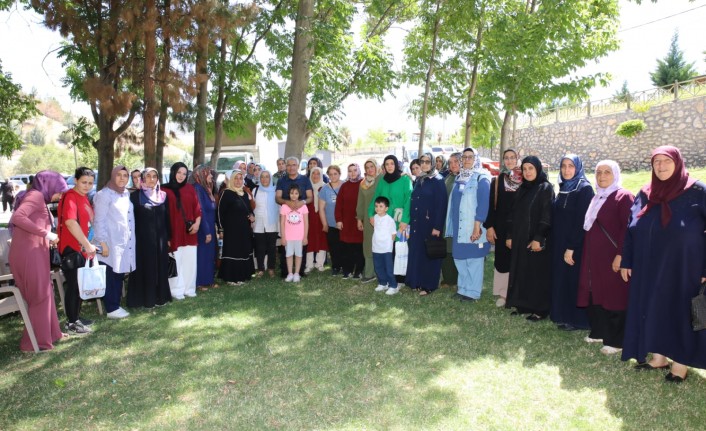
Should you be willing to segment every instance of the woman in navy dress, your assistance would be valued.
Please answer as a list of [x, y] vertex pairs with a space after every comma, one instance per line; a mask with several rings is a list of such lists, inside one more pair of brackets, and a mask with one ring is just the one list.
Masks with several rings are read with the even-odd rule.
[[413, 289], [420, 289], [419, 295], [425, 296], [437, 289], [439, 284], [442, 259], [429, 259], [426, 254], [425, 240], [433, 236], [439, 237], [445, 225], [447, 204], [447, 195], [444, 181], [433, 165], [433, 158], [431, 154], [427, 153], [420, 157], [420, 162], [423, 173], [418, 177], [416, 186], [411, 194], [410, 215], [409, 258], [405, 283]]
[[667, 381], [678, 383], [687, 378], [687, 366], [706, 369], [706, 331], [694, 331], [691, 324], [691, 299], [698, 294], [701, 285], [706, 278], [706, 184], [689, 177], [679, 150], [671, 146], [661, 146], [652, 152], [652, 180], [636, 196], [624, 245], [621, 266], [621, 274], [625, 280], [630, 280], [630, 287], [622, 359], [644, 361], [650, 352], [653, 356], [648, 362], [640, 363], [635, 368], [646, 370], [669, 367], [668, 358], [672, 359], [671, 370], [666, 376]]
[[577, 295], [584, 235], [583, 226], [586, 212], [594, 195], [592, 187], [585, 174], [581, 160], [577, 155], [569, 154], [563, 157], [560, 163], [559, 185], [560, 190], [553, 203], [552, 224], [552, 291], [551, 318], [557, 325], [559, 329], [570, 331], [578, 329], [589, 329], [589, 323], [585, 308], [577, 308]]
[[206, 164], [202, 164], [195, 168], [192, 175], [194, 185], [202, 212], [201, 221], [198, 232], [196, 284], [199, 290], [204, 291], [211, 287], [219, 287], [214, 284], [215, 272], [215, 262], [217, 247], [216, 216], [216, 206], [215, 197], [213, 194], [213, 177], [210, 166]]

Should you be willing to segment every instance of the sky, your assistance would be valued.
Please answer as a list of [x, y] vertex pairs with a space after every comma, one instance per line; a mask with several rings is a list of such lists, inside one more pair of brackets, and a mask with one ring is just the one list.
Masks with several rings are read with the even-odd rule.
[[[613, 78], [608, 88], [594, 88], [591, 93], [591, 100], [608, 98], [619, 89], [626, 80], [631, 91], [639, 91], [653, 88], [648, 74], [655, 69], [657, 59], [666, 55], [674, 31], [679, 30], [679, 46], [684, 52], [686, 60], [695, 63], [696, 70], [701, 74], [706, 74], [705, 54], [706, 48], [706, 0], [660, 0], [655, 4], [646, 0], [640, 5], [621, 0], [620, 49], [586, 67], [585, 73], [608, 72]], [[0, 13], [0, 58], [4, 72], [10, 72], [14, 81], [22, 86], [25, 91], [36, 89], [40, 97], [54, 97], [67, 109], [78, 115], [90, 115], [87, 104], [72, 102], [67, 91], [61, 84], [64, 73], [61, 63], [54, 53], [62, 41], [60, 36], [42, 26], [40, 17], [28, 11], [14, 9]], [[403, 87], [383, 101], [349, 99], [344, 105], [344, 117], [341, 124], [350, 128], [355, 139], [364, 137], [369, 129], [404, 131], [409, 135], [418, 129], [415, 121], [407, 116], [405, 108], [420, 90]], [[436, 133], [452, 134], [462, 126], [460, 117], [432, 118], [428, 121], [428, 127]], [[404, 30], [394, 30], [389, 39], [393, 52], [401, 53]], [[395, 63], [400, 69], [402, 59], [398, 56]]]

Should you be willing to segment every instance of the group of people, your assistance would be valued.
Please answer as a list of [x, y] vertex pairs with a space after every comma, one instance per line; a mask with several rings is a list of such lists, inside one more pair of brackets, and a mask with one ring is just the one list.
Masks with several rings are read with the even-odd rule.
[[[313, 270], [324, 271], [327, 261], [334, 276], [366, 282], [377, 279], [376, 291], [394, 296], [404, 285], [427, 297], [443, 284], [457, 285], [457, 299], [473, 303], [481, 297], [485, 258], [494, 249], [493, 293], [498, 307], [505, 307], [533, 322], [549, 317], [561, 330], [589, 329], [585, 342], [602, 344], [601, 353], [639, 359], [638, 369], [666, 368], [672, 359], [667, 381], [680, 382], [687, 377], [687, 366], [706, 368], [706, 331], [693, 332], [690, 325], [690, 301], [706, 278], [706, 193], [704, 184], [688, 176], [682, 156], [676, 147], [659, 147], [652, 154], [652, 179], [636, 196], [622, 188], [619, 164], [607, 159], [595, 165], [595, 192], [578, 155], [568, 154], [560, 160], [557, 194], [537, 156], [520, 157], [514, 149], [504, 151], [500, 175], [494, 178], [481, 165], [479, 154], [470, 147], [439, 161], [427, 153], [411, 162], [409, 175], [393, 154], [385, 157], [381, 166], [373, 159], [347, 165], [345, 182], [340, 167], [332, 164], [324, 171], [321, 159], [310, 159], [306, 174], [300, 174], [298, 158], [278, 159], [275, 174], [254, 163], [237, 162], [217, 190], [214, 170], [203, 164], [190, 173], [182, 162], [171, 167], [169, 183], [161, 187], [156, 169], [138, 170], [140, 185], [131, 192], [126, 188], [130, 174], [124, 166], [116, 166], [106, 187], [97, 193], [92, 206], [86, 195], [93, 185], [94, 173], [86, 168], [76, 169], [76, 186], [69, 191], [61, 175], [47, 171], [38, 173], [30, 191], [16, 201], [10, 262], [17, 283], [25, 292], [41, 348], [48, 350], [61, 335], [47, 272], [37, 271], [33, 263], [48, 261], [39, 255], [58, 242], [68, 287], [66, 295], [67, 332], [90, 333], [90, 323], [81, 318], [76, 273], [84, 258], [98, 257], [108, 273], [105, 300], [109, 318], [123, 318], [130, 314], [120, 307], [124, 278], [128, 273], [127, 306], [149, 308], [196, 295], [197, 289], [215, 288], [214, 275], [235, 286], [261, 276], [274, 277], [277, 259], [285, 282], [297, 282]], [[60, 199], [56, 234], [46, 203]], [[31, 349], [26, 333], [20, 348]]]

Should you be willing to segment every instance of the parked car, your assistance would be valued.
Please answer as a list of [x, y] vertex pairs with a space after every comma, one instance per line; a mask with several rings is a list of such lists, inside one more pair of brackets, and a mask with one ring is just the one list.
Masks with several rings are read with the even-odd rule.
[[434, 160], [436, 160], [436, 157], [442, 155], [440, 156], [444, 156], [444, 158], [447, 158], [450, 153], [445, 155], [444, 152], [443, 147], [439, 146], [435, 146], [431, 147], [431, 152]]
[[480, 157], [482, 166], [490, 172], [492, 176], [498, 176], [500, 172], [500, 162], [498, 161], [494, 161], [486, 157]]

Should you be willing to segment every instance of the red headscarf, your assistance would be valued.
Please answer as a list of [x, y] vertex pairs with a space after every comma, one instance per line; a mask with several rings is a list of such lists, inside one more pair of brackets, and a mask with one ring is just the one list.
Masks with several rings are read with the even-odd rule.
[[652, 170], [652, 178], [650, 183], [643, 187], [641, 191], [647, 196], [648, 202], [637, 215], [638, 219], [656, 205], [661, 205], [661, 223], [664, 228], [671, 219], [671, 210], [668, 203], [683, 193], [688, 189], [696, 182], [696, 178], [690, 178], [684, 164], [682, 156], [678, 148], [671, 146], [661, 146], [652, 151], [651, 164], [657, 155], [663, 155], [673, 160], [675, 165], [675, 170], [671, 177], [665, 181], [659, 180], [654, 171], [654, 166]]

